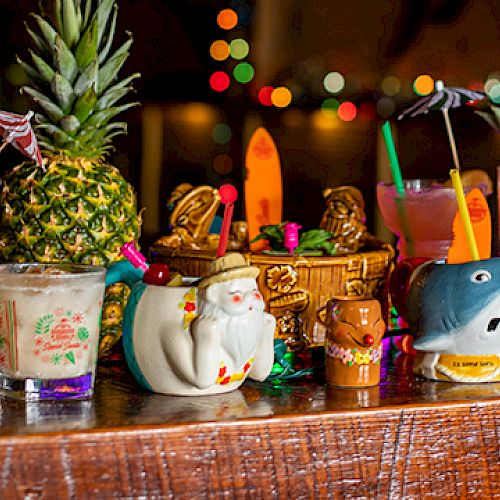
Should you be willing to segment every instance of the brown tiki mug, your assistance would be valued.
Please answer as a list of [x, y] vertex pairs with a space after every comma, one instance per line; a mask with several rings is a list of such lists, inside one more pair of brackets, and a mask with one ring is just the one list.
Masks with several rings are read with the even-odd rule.
[[377, 385], [380, 380], [380, 363], [382, 355], [382, 347], [381, 343], [385, 328], [385, 324], [382, 318], [380, 303], [375, 299], [370, 298], [348, 297], [340, 299], [336, 298], [328, 301], [327, 310], [327, 333], [325, 345], [326, 363], [326, 380], [329, 385], [348, 387], [367, 387]]

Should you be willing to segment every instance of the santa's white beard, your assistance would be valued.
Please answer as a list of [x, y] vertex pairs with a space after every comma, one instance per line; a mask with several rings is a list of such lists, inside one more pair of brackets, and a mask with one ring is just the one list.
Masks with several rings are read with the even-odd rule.
[[255, 352], [258, 340], [262, 333], [264, 324], [264, 313], [259, 311], [252, 310], [242, 316], [227, 317], [221, 344], [224, 350], [234, 361], [234, 368], [237, 369], [246, 363]]
[[225, 354], [233, 360], [235, 370], [239, 370], [255, 353], [258, 340], [263, 332], [265, 316], [263, 303], [251, 300], [252, 309], [242, 315], [232, 316], [227, 313], [215, 304], [208, 301], [204, 302], [199, 315], [203, 318], [216, 318], [222, 330], [221, 346]]

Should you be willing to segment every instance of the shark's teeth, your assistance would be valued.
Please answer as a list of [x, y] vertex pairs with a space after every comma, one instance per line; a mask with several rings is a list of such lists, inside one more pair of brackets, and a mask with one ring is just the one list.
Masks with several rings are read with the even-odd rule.
[[492, 318], [488, 324], [487, 329], [488, 332], [492, 332], [495, 331], [500, 323], [500, 318]]

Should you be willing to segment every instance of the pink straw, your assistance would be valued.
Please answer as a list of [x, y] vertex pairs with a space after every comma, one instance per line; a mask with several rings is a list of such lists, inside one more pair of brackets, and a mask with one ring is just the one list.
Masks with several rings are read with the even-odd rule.
[[149, 267], [144, 256], [135, 246], [135, 239], [130, 242], [126, 243], [120, 248], [120, 252], [131, 262], [134, 267], [138, 268], [144, 271], [147, 271]]
[[235, 187], [230, 184], [224, 184], [219, 189], [219, 193], [221, 200], [225, 207], [222, 225], [220, 235], [219, 243], [216, 255], [217, 259], [225, 254], [228, 240], [231, 221], [234, 209], [234, 203], [238, 197], [238, 193]]

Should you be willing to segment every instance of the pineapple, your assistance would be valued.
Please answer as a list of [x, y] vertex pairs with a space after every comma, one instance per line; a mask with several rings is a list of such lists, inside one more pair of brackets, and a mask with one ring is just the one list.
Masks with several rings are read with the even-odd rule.
[[[122, 80], [117, 80], [117, 75], [128, 56], [132, 40], [130, 36], [116, 51], [112, 50], [117, 14], [116, 0], [53, 0], [51, 13], [41, 9], [40, 15], [33, 14], [33, 26], [26, 26], [32, 42], [29, 62], [18, 60], [28, 77], [30, 84], [21, 89], [37, 109], [35, 131], [44, 158], [42, 168], [30, 160], [20, 164], [4, 177], [0, 202], [1, 215], [0, 230], [0, 261], [29, 261], [56, 262], [67, 261], [103, 265], [122, 258], [119, 249], [126, 242], [139, 239], [141, 218], [138, 213], [134, 190], [115, 167], [106, 162], [113, 136], [126, 132], [127, 123], [112, 120], [116, 115], [139, 103], [115, 104], [132, 89], [130, 84], [140, 74], [133, 74]], [[100, 348], [101, 354], [110, 348], [120, 335], [123, 305], [127, 292], [123, 284], [109, 293], [103, 309], [103, 329]]]

